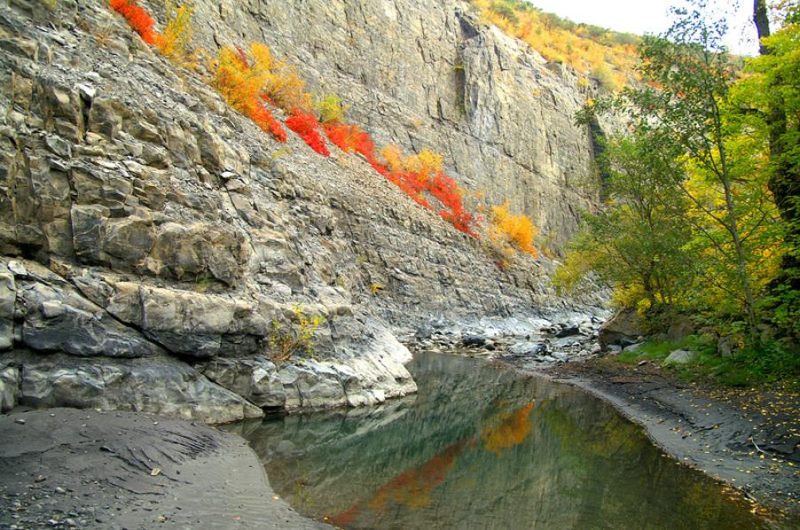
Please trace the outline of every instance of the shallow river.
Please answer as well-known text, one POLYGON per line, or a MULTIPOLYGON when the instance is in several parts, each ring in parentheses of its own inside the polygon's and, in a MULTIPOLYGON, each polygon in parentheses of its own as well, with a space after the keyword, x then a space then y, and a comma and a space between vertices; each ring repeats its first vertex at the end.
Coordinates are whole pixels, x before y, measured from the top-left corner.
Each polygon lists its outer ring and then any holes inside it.
POLYGON ((263 462, 274 490, 301 513, 343 528, 409 529, 730 529, 773 528, 750 512, 749 506, 716 482, 667 458, 647 440, 639 428, 618 415, 610 406, 578 389, 527 376, 482 361, 439 355, 421 355, 409 366, 419 385, 419 394, 375 409, 274 418, 261 423, 240 425, 237 430, 249 440, 263 462))

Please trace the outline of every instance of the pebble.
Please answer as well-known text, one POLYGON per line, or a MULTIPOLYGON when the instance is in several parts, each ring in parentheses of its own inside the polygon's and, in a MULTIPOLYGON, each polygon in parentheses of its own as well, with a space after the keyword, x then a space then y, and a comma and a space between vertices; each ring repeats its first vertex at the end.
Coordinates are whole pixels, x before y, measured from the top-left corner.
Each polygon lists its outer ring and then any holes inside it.
POLYGON ((66 490, 62 487, 58 486, 55 488, 55 492, 61 494, 66 494, 66 490))
POLYGON ((22 425, 26 424, 26 420, 22 418, 16 418, 15 421, 15 423, 22 424, 22 425))

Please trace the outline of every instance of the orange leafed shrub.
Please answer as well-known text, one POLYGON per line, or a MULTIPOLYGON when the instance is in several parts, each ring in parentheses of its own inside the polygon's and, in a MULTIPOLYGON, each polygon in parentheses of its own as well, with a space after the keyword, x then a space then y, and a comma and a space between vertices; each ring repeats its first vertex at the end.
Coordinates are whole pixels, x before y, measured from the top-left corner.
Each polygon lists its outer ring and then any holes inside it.
POLYGON ((512 245, 521 251, 530 255, 536 257, 538 254, 533 244, 533 240, 538 232, 532 221, 526 215, 516 215, 510 214, 508 204, 501 205, 492 207, 492 218, 489 230, 490 239, 501 246, 512 245))
POLYGON ((397 146, 390 145, 383 148, 381 154, 387 163, 382 174, 399 187, 414 200, 424 207, 433 209, 429 198, 435 199, 443 207, 439 212, 440 217, 449 222, 457 229, 473 237, 478 237, 474 230, 475 220, 474 216, 465 210, 462 200, 462 191, 455 181, 443 172, 443 156, 426 149, 415 155, 405 156, 397 146))
MULTIPOLYGON (((222 48, 219 53, 214 72, 213 85, 233 108, 250 118, 263 130, 272 134, 274 138, 280 142, 285 142, 287 138, 286 132, 263 102, 263 88, 265 84, 265 79, 269 74, 259 67, 256 60, 252 67, 243 51, 230 48, 222 48)), ((256 58, 259 47, 255 44, 252 48, 253 53, 256 58)))
POLYGON ((320 134, 320 123, 313 114, 305 113, 299 110, 296 110, 286 121, 286 126, 300 136, 305 142, 310 147, 319 154, 328 157, 330 153, 324 140, 320 134))
POLYGON ((269 47, 261 43, 253 43, 250 48, 252 59, 251 68, 259 73, 262 85, 261 90, 262 99, 289 113, 299 110, 305 112, 310 112, 313 108, 312 95, 305 91, 305 82, 297 73, 293 67, 275 59, 269 47))
POLYGON ((161 36, 154 28, 155 21, 148 13, 145 9, 140 6, 133 0, 109 0, 110 7, 125 18, 131 28, 137 32, 145 42, 151 45, 156 45, 161 41, 161 36))

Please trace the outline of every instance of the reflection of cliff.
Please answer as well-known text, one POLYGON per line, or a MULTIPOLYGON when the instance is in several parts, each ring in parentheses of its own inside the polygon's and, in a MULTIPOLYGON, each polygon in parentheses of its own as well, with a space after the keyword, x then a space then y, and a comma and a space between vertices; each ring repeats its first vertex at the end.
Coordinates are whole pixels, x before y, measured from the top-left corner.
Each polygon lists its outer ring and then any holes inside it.
POLYGON ((468 359, 425 356, 410 367, 421 387, 415 402, 398 403, 379 412, 286 418, 245 434, 265 462, 273 488, 302 512, 316 518, 334 515, 332 522, 345 528, 545 528, 717 528, 758 527, 747 511, 713 494, 707 499, 686 493, 718 486, 662 457, 633 425, 623 420, 607 405, 577 390, 536 379, 521 378, 496 367, 468 359))
MULTIPOLYGON (((373 498, 363 504, 356 503, 346 511, 326 519, 335 525, 345 527, 353 524, 364 507, 374 512, 382 512, 390 505, 403 505, 411 509, 427 507, 431 504, 431 496, 435 488, 444 482, 457 459, 464 449, 477 447, 475 437, 468 440, 462 440, 452 444, 423 464, 419 466, 401 473, 379 488, 373 498)), ((488 421, 488 425, 482 429, 480 437, 483 442, 482 449, 499 455, 504 450, 520 444, 528 437, 532 428, 530 413, 534 407, 533 402, 509 412, 499 412, 488 421)))

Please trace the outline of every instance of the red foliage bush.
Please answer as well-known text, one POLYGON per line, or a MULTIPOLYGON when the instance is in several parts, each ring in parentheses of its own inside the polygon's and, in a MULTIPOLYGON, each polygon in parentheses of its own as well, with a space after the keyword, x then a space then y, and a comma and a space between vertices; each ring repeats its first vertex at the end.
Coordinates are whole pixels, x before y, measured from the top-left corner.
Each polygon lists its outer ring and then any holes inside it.
POLYGON ((126 19, 130 27, 136 31, 147 44, 156 45, 162 36, 154 29, 155 20, 147 13, 145 9, 136 4, 135 0, 109 0, 110 7, 126 19))
MULTIPOLYGON (((380 174, 393 183, 424 208, 434 209, 428 197, 433 197, 444 208, 437 213, 459 230, 477 238, 473 228, 476 223, 475 217, 464 209, 460 189, 454 180, 443 172, 441 155, 425 150, 418 155, 404 157, 398 148, 390 147, 383 150, 384 162, 379 161, 371 137, 358 126, 332 121, 322 125, 314 114, 295 107, 285 124, 316 152, 327 157, 331 154, 320 131, 335 145, 347 153, 358 153, 380 174)), ((277 90, 288 101, 290 95, 299 101, 309 98, 302 90, 302 81, 295 75, 276 76, 270 69, 274 67, 268 47, 254 44, 251 50, 255 57, 252 62, 243 48, 224 48, 220 52, 214 75, 214 84, 229 104, 250 118, 263 130, 280 142, 287 142, 287 133, 266 105, 276 105, 265 88, 267 82, 287 92, 288 96, 277 90)), ((133 0, 109 0, 110 7, 125 18, 132 29, 136 31, 146 43, 157 46, 165 39, 154 27, 154 19, 133 0)))
POLYGON ((334 123, 327 123, 322 126, 328 139, 341 150, 348 153, 357 153, 363 156, 368 163, 379 173, 386 177, 388 174, 388 170, 385 165, 379 162, 375 152, 375 145, 369 134, 364 131, 357 125, 334 123))
POLYGON ((477 223, 476 218, 464 208, 462 200, 462 191, 454 180, 443 172, 443 156, 426 149, 415 155, 404 155, 397 146, 387 146, 380 152, 386 164, 375 163, 373 167, 419 204, 430 209, 438 209, 439 216, 449 222, 457 229, 475 238, 479 238, 474 229, 477 223), (436 205, 432 204, 431 199, 435 199, 436 205))
POLYGON ((274 116, 271 111, 266 108, 261 102, 255 102, 249 113, 249 117, 264 131, 270 133, 278 142, 283 143, 287 142, 287 133, 278 120, 274 116))
POLYGON ((327 157, 331 155, 323 138, 320 134, 320 124, 317 118, 312 114, 306 113, 296 109, 286 121, 286 126, 299 135, 301 139, 315 151, 320 154, 327 157))
POLYGON ((478 236, 473 229, 476 223, 474 216, 465 210, 463 204, 460 189, 455 181, 450 177, 444 173, 440 172, 430 179, 427 191, 440 202, 445 209, 440 211, 439 214, 442 218, 449 222, 457 229, 477 239, 478 236))

